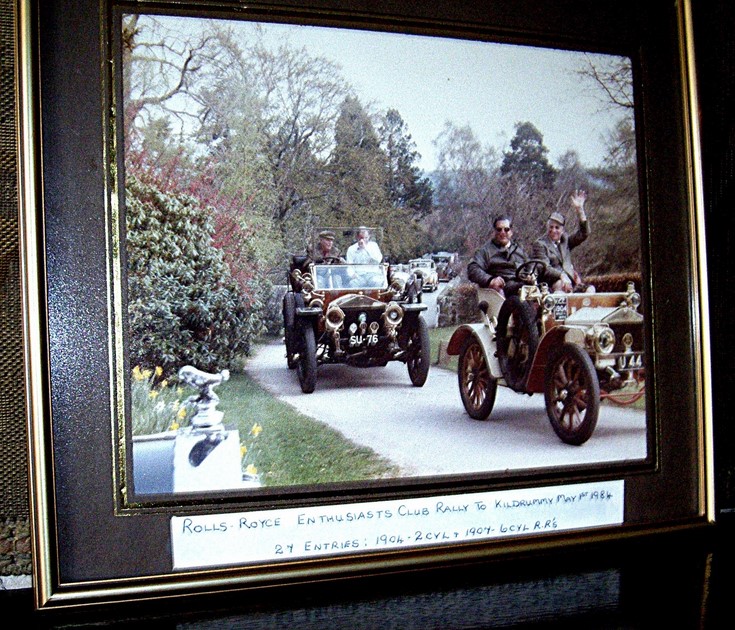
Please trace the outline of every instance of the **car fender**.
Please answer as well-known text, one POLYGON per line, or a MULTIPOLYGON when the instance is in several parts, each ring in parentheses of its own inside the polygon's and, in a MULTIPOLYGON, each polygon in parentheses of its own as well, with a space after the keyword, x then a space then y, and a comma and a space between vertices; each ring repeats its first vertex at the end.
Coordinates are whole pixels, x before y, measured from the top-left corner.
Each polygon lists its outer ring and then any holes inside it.
POLYGON ((318 307, 309 307, 303 306, 296 308, 295 312, 297 319, 314 319, 320 317, 322 314, 322 308, 318 307))
POLYGON ((489 367, 491 374, 498 379, 502 378, 502 374, 496 354, 496 344, 494 339, 495 331, 494 327, 490 324, 485 323, 461 324, 454 332, 448 343, 446 350, 447 354, 451 356, 459 355, 462 346, 468 337, 475 337, 482 348, 484 353, 486 362, 489 367))
POLYGON ((544 392, 545 368, 551 354, 564 343, 571 343, 585 347, 584 338, 585 340, 584 330, 579 327, 561 325, 557 325, 550 329, 541 339, 535 355, 533 361, 526 386, 527 391, 533 393, 544 392))

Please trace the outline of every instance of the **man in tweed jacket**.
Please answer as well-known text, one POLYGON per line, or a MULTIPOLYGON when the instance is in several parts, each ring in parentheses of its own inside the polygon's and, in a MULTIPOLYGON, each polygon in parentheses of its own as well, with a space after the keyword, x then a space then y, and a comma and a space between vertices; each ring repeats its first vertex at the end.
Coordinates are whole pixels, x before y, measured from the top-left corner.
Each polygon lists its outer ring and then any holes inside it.
POLYGON ((547 263, 547 269, 542 280, 548 283, 552 291, 574 292, 594 292, 594 287, 584 284, 581 277, 572 264, 571 251, 589 237, 590 230, 585 211, 586 192, 579 190, 575 190, 571 197, 571 204, 578 214, 579 228, 574 234, 568 235, 565 231, 565 219, 563 215, 557 212, 551 214, 547 222, 547 234, 534 242, 532 250, 532 258, 539 259, 547 263))

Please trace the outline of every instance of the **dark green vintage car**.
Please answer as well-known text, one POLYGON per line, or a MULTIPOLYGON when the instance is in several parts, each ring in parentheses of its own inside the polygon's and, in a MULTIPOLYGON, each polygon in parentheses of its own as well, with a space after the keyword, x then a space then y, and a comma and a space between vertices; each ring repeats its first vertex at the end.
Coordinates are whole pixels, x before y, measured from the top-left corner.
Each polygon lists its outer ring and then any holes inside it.
MULTIPOLYGON (((315 390, 318 365, 339 363, 357 367, 385 366, 390 360, 406 363, 411 384, 421 387, 426 382, 430 363, 430 345, 427 325, 421 313, 428 308, 421 301, 421 283, 414 274, 392 274, 389 263, 348 264, 339 255, 315 262, 307 256, 293 256, 288 275, 288 289, 283 299, 283 313, 287 366, 296 370, 302 391, 309 394, 315 390)), ((339 229, 331 229, 339 238, 350 231, 339 229)))

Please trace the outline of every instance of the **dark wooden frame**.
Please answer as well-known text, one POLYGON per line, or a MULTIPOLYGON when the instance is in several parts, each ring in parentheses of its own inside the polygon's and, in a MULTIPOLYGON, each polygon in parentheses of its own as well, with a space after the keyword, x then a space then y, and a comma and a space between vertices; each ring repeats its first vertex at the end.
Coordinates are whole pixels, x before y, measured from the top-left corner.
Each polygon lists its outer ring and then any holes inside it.
MULTIPOLYGON (((622 526, 552 537, 531 536, 509 542, 485 541, 472 544, 287 564, 175 573, 171 569, 169 520, 172 514, 212 512, 212 503, 188 499, 153 510, 137 510, 120 502, 121 488, 114 461, 114 402, 119 394, 112 368, 110 257, 111 144, 107 130, 114 121, 106 56, 111 38, 111 5, 103 0, 81 3, 64 0, 38 6, 22 1, 20 10, 22 182, 25 331, 37 607, 46 608, 227 590, 435 565, 660 531, 705 526, 713 521, 706 282, 695 92, 688 4, 619 2, 589 3, 575 1, 559 6, 535 0, 455 3, 421 8, 406 2, 373 3, 368 13, 359 2, 256 2, 246 12, 236 2, 131 2, 115 5, 138 11, 203 11, 265 19, 437 34, 630 55, 636 62, 644 246, 649 282, 643 291, 650 305, 649 347, 654 368, 650 395, 656 450, 647 466, 596 471, 596 480, 625 480, 625 521, 622 526)), ((544 475, 496 484, 472 482, 391 490, 391 496, 419 496, 561 483, 557 477, 544 475)), ((379 487, 344 495, 282 496, 279 506, 342 502, 384 497, 379 487)), ((221 512, 243 511, 242 498, 217 498, 214 502, 221 512)), ((589 477, 571 471, 561 481, 570 484, 589 477)))

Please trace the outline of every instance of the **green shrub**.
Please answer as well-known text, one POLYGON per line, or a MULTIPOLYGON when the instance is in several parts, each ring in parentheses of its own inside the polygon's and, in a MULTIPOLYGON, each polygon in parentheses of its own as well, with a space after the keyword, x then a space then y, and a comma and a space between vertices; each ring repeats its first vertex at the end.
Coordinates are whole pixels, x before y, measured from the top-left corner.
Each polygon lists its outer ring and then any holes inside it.
POLYGON ((261 323, 259 312, 262 306, 254 297, 244 295, 232 277, 220 251, 212 245, 212 225, 209 213, 192 197, 179 194, 168 194, 131 176, 126 181, 126 236, 130 364, 145 369, 162 368, 164 377, 171 377, 185 364, 210 372, 233 367, 236 359, 248 351, 253 337, 260 333, 261 323))

